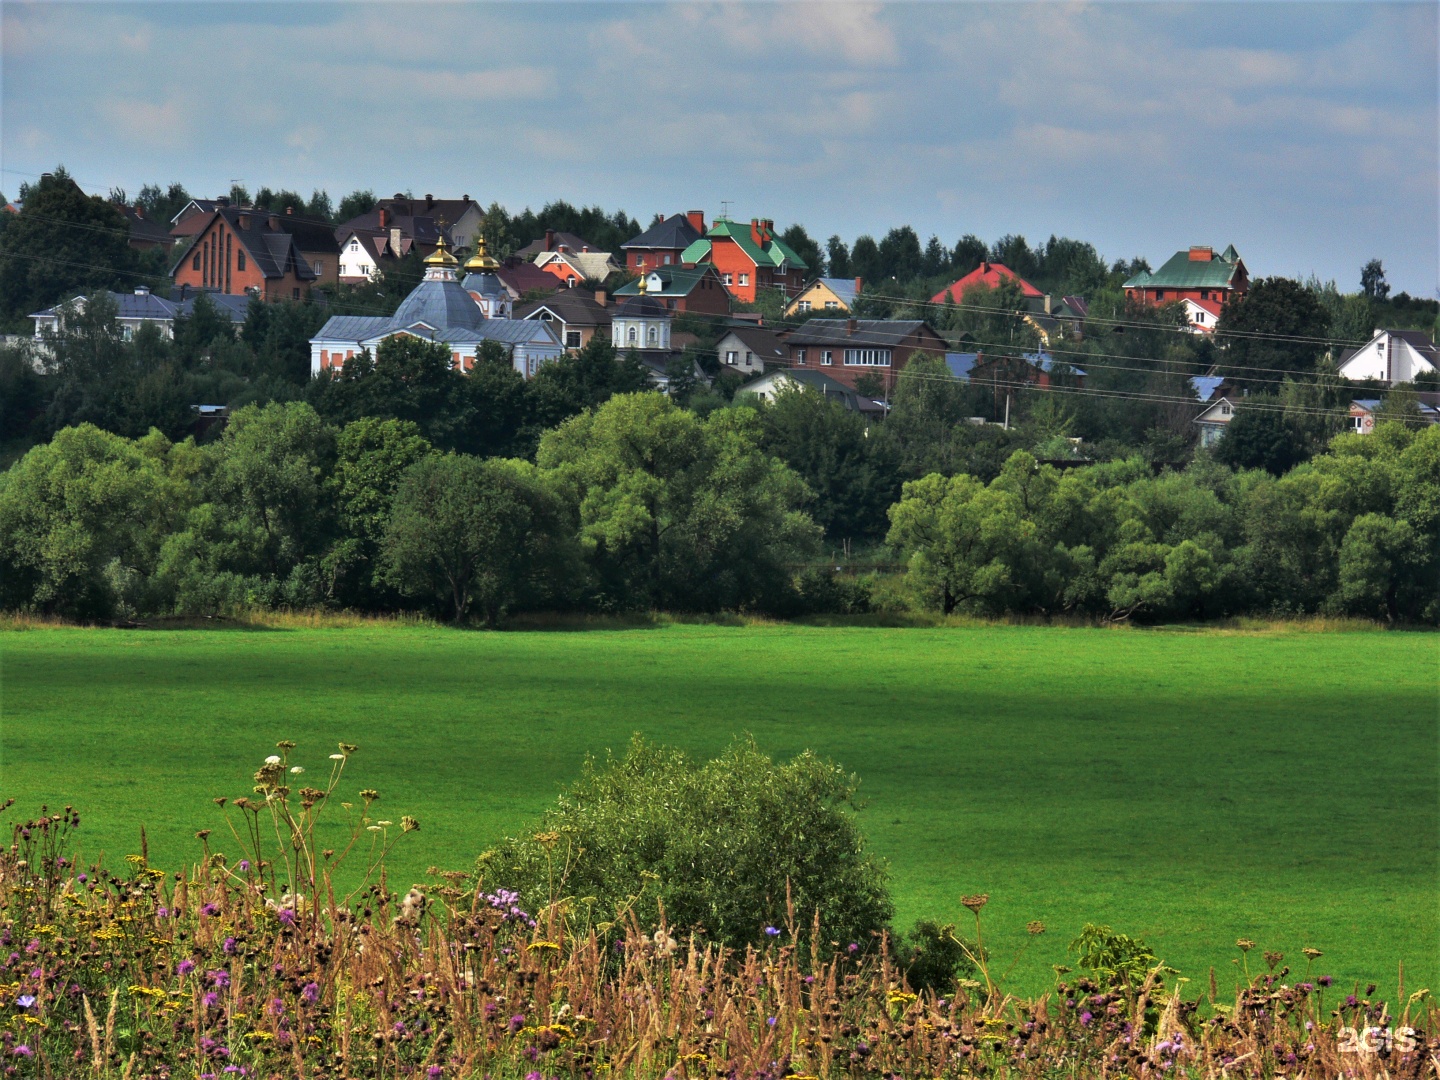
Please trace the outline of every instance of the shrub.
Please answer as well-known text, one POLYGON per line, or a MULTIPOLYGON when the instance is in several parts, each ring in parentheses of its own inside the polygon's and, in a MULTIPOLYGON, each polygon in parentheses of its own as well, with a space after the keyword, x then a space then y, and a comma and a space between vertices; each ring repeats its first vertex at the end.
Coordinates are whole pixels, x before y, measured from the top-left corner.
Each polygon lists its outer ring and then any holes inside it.
POLYGON ((867 853, 863 837, 847 808, 854 806, 855 777, 808 752, 777 765, 750 741, 738 741, 717 759, 700 764, 678 750, 650 745, 637 736, 622 760, 588 761, 581 776, 529 839, 514 839, 481 859, 488 878, 516 890, 532 909, 563 901, 580 918, 593 917, 604 931, 627 910, 647 928, 663 921, 676 933, 696 932, 732 946, 763 942, 780 930, 806 931, 816 915, 828 938, 862 943, 887 924, 893 913, 884 869, 867 853))
POLYGON ((908 984, 915 991, 927 990, 940 997, 953 992, 956 982, 964 978, 971 978, 978 972, 973 958, 981 956, 979 946, 956 936, 954 924, 939 924, 932 920, 922 920, 916 922, 911 932, 897 942, 895 951, 897 963, 905 970, 908 984))

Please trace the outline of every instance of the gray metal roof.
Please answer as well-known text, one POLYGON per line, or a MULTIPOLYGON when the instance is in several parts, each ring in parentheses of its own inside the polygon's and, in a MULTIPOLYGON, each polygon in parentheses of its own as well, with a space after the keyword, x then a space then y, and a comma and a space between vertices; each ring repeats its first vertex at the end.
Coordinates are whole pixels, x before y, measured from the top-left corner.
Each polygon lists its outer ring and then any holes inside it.
POLYGON ((869 346, 899 345, 907 338, 926 327, 924 320, 870 320, 812 319, 789 333, 785 340, 793 344, 869 346), (853 321, 854 329, 849 328, 853 321))
POLYGON ((463 280, 462 286, 466 292, 477 293, 482 296, 489 297, 509 296, 508 291, 503 283, 495 273, 489 272, 467 274, 463 280))
MULTIPOLYGON (((117 309, 117 319, 129 320, 171 321, 178 316, 191 316, 198 293, 191 293, 185 300, 177 301, 149 292, 107 292, 117 309)), ((206 297, 220 312, 229 316, 232 322, 241 323, 245 320, 251 297, 247 294, 225 294, 205 292, 206 297)), ((33 314, 30 318, 55 317, 66 304, 59 304, 33 314)), ((87 299, 83 294, 65 303, 83 302, 87 299)))
POLYGON ((648 295, 639 295, 629 297, 618 305, 614 318, 671 318, 670 314, 664 303, 648 295))
POLYGON ((432 280, 421 282, 399 306, 392 321, 398 327, 409 326, 422 322, 438 330, 454 327, 476 328, 486 320, 484 314, 471 296, 458 281, 432 280))

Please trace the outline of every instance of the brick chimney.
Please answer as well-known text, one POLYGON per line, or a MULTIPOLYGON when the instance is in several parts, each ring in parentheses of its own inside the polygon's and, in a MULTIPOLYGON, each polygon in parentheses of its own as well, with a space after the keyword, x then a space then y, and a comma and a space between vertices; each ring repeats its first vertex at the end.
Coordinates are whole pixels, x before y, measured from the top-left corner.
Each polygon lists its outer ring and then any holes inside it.
POLYGON ((750 230, 752 242, 761 246, 764 242, 762 235, 762 225, 760 219, 751 219, 750 230))
POLYGON ((773 219, 762 219, 761 225, 763 238, 767 242, 773 239, 774 231, 774 224, 773 219))
POLYGON ((431 194, 427 193, 425 197, 426 203, 426 211, 430 210, 434 204, 434 200, 431 194))
POLYGON ((378 210, 378 228, 383 229, 387 228, 388 217, 389 213, 388 209, 381 206, 378 210))
POLYGON ((691 210, 686 212, 686 217, 690 225, 701 234, 704 235, 707 230, 704 219, 704 212, 701 210, 691 210))
POLYGON ((288 206, 284 209, 287 216, 293 216, 294 210, 293 206, 288 206))
POLYGON ((863 284, 863 279, 858 276, 855 279, 855 289, 857 296, 861 292, 863 284))
POLYGON ((603 287, 595 291, 594 297, 597 304, 602 308, 606 306, 608 301, 608 293, 603 287))
POLYGON ((857 324, 855 318, 848 318, 846 321, 846 333, 847 337, 853 337, 857 328, 857 324))
POLYGON ((545 232, 545 246, 544 251, 554 251, 555 235, 555 230, 547 228, 545 232))
POLYGON ((1191 246, 1189 249, 1189 261, 1204 262, 1212 261, 1214 257, 1213 248, 1209 246, 1191 246))
POLYGON ((238 227, 242 230, 248 231, 250 228, 250 214, 247 212, 243 212, 238 215, 238 227))
POLYGON ((280 220, 278 215, 272 212, 268 216, 268 228, 272 231, 279 231, 280 225, 280 220))

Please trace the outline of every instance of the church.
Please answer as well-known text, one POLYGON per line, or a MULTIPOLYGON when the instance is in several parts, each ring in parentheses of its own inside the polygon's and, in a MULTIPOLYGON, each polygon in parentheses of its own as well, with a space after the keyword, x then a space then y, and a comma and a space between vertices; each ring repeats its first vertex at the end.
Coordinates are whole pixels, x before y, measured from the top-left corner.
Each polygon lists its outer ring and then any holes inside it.
POLYGON ((475 364, 481 345, 490 340, 504 346, 515 369, 528 380, 542 364, 560 357, 564 350, 555 332, 545 322, 511 319, 511 301, 495 273, 499 263, 487 255, 482 238, 474 256, 465 265, 466 275, 463 284, 458 275, 459 261, 447 248, 442 235, 434 252, 425 259, 424 277, 391 317, 363 316, 331 316, 310 343, 312 377, 329 370, 337 374, 347 360, 367 349, 373 356, 382 340, 402 333, 445 345, 451 353, 452 366, 467 373, 475 364))

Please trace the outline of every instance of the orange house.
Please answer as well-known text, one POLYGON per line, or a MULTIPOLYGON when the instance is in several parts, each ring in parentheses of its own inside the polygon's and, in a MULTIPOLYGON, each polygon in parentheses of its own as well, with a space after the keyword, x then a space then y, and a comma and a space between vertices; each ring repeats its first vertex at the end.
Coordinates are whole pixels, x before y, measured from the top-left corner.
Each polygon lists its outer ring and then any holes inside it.
POLYGON ((229 294, 251 293, 268 300, 304 299, 315 285, 338 281, 339 247, 328 224, 246 207, 216 207, 170 272, 177 285, 229 294))
POLYGON ((730 296, 747 303, 756 302, 758 289, 774 288, 781 290, 789 299, 804 287, 808 266, 803 259, 774 234, 773 220, 752 219, 748 227, 723 217, 715 220, 704 237, 693 242, 682 254, 682 265, 689 267, 704 263, 713 264, 730 296))

